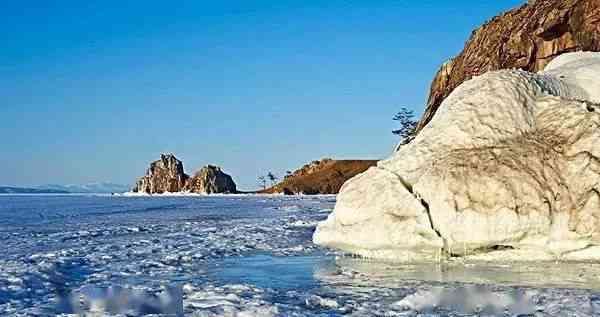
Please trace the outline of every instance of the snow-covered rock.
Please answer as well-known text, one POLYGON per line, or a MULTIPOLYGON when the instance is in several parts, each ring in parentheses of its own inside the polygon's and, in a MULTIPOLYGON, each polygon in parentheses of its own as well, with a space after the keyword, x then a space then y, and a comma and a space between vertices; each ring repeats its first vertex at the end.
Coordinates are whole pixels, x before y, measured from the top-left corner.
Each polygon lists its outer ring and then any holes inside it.
POLYGON ((349 181, 343 186, 334 211, 325 222, 319 224, 314 236, 315 243, 368 257, 405 261, 432 260, 441 254, 473 257, 486 260, 506 259, 527 260, 569 258, 583 259, 600 258, 600 252, 590 252, 600 247, 600 106, 594 103, 600 101, 600 53, 568 53, 556 58, 544 71, 537 74, 516 70, 490 72, 462 84, 444 102, 432 120, 410 144, 404 146, 390 158, 349 181))

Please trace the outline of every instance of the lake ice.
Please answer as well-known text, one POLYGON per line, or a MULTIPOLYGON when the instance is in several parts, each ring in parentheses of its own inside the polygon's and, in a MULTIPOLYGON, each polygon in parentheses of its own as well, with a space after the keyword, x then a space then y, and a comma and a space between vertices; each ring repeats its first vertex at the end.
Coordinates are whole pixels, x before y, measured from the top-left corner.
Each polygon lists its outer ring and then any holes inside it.
POLYGON ((336 204, 333 196, 305 197, 261 196, 159 197, 8 195, 0 198, 0 316, 47 316, 92 313, 102 316, 109 315, 264 316, 598 316, 600 312, 600 265, 593 263, 492 264, 460 263, 403 265, 355 258, 313 245, 312 237, 316 224, 326 218, 336 204))

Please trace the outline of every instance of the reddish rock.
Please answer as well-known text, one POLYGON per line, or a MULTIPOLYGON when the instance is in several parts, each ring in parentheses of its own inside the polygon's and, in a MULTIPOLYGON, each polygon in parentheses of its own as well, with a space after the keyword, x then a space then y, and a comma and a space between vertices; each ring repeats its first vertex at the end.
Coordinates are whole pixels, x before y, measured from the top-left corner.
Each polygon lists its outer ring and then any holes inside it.
POLYGON ((600 0, 536 0, 507 12, 493 19, 474 31, 461 54, 443 65, 434 78, 425 112, 417 127, 418 132, 430 121, 444 99, 457 87, 466 80, 489 71, 517 68, 533 72, 541 70, 554 58, 562 53, 576 51, 600 51, 600 0))
POLYGON ((189 177, 188 175, 184 173, 183 163, 176 158, 173 154, 161 154, 160 159, 151 163, 145 175, 137 181, 136 186, 131 190, 135 192, 153 194, 171 192, 179 192, 183 190, 189 177))
POLYGON ((205 166, 192 177, 188 176, 184 171, 183 163, 176 158, 173 154, 161 154, 161 159, 151 163, 145 175, 139 179, 132 191, 141 193, 154 194, 184 192, 212 194, 217 193, 237 193, 236 185, 231 177, 223 172, 220 167, 209 165, 205 166))
POLYGON ((220 167, 209 165, 204 167, 188 180, 185 190, 190 192, 197 193, 213 194, 216 193, 237 193, 236 185, 231 176, 223 172, 220 167))
POLYGON ((303 194, 313 195, 314 194, 337 194, 344 183, 351 178, 365 171, 370 167, 376 165, 377 160, 340 160, 325 159, 318 161, 314 161, 304 166, 293 173, 285 177, 282 182, 261 192, 264 193, 282 193, 286 195, 303 194))

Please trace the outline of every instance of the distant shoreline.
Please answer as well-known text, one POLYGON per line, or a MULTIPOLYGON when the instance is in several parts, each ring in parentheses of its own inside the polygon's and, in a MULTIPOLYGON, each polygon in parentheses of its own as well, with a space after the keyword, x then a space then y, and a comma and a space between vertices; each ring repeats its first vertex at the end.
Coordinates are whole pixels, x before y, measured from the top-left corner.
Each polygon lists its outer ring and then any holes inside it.
POLYGON ((225 198, 232 197, 288 197, 292 198, 294 197, 299 198, 322 197, 335 197, 338 195, 332 194, 327 194, 305 195, 300 194, 296 195, 286 195, 279 193, 275 194, 253 193, 223 194, 210 194, 188 193, 174 193, 152 194, 126 193, 0 193, 0 197, 7 196, 94 196, 134 198, 175 198, 202 197, 206 198, 219 197, 225 198))
POLYGON ((108 193, 0 193, 0 196, 114 196, 114 194, 108 193))
POLYGON ((336 194, 319 194, 311 195, 307 194, 285 195, 282 193, 245 193, 223 194, 208 194, 202 193, 180 192, 154 194, 140 193, 129 192, 125 193, 120 193, 112 194, 112 196, 123 197, 166 197, 166 198, 171 197, 336 197, 336 194))

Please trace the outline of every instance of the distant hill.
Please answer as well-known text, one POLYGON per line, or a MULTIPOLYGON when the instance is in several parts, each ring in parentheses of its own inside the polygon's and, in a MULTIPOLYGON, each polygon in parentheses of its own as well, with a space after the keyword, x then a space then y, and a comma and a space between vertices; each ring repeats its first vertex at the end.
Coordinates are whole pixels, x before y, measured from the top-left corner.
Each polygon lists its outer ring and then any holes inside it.
POLYGON ((41 190, 50 190, 65 191, 71 193, 121 193, 126 192, 130 190, 129 186, 125 185, 110 183, 90 183, 92 184, 77 185, 73 184, 67 185, 50 184, 37 186, 34 188, 41 190))
POLYGON ((319 194, 337 194, 344 183, 351 178, 365 171, 370 167, 376 165, 377 160, 340 160, 324 159, 319 161, 314 161, 308 164, 291 174, 287 176, 279 184, 260 192, 264 193, 306 194, 308 195, 319 194))
POLYGON ((69 193, 68 191, 60 190, 48 189, 28 188, 14 187, 10 187, 0 186, 0 194, 64 194, 69 193))

